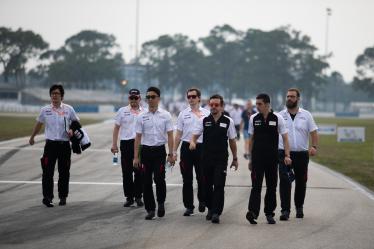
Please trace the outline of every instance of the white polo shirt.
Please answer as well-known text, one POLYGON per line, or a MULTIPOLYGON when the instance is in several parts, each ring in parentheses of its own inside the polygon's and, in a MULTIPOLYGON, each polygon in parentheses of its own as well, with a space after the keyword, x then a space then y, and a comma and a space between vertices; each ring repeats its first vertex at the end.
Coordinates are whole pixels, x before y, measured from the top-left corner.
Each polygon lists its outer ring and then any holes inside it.
MULTIPOLYGON (((192 132, 198 121, 203 119, 205 117, 209 116, 210 112, 210 111, 204 108, 200 107, 199 108, 199 113, 196 113, 192 111, 191 107, 188 107, 182 111, 179 115, 177 119, 177 130, 181 131, 182 135, 181 140, 189 143, 192 137, 192 132)), ((197 143, 202 143, 203 138, 204 137, 200 136, 197 141, 197 143)))
POLYGON ((167 136, 167 132, 173 131, 173 127, 172 118, 171 114, 167 111, 160 108, 154 113, 153 113, 148 110, 138 115, 136 122, 136 127, 135 129, 137 134, 142 134, 141 143, 142 145, 153 146, 160 146, 166 144, 168 140, 167 136))
POLYGON ((120 126, 120 140, 127 140, 134 139, 136 134, 135 130, 136 120, 139 115, 145 111, 140 105, 138 110, 133 110, 130 105, 129 105, 119 109, 115 117, 115 124, 119 126, 120 126))
POLYGON ((36 119, 39 122, 45 124, 45 138, 49 140, 60 141, 69 141, 69 137, 67 133, 70 127, 71 121, 78 121, 79 119, 76 114, 74 109, 69 105, 61 103, 60 107, 56 108, 52 106, 52 104, 47 105, 42 108, 39 115, 36 119))
MULTIPOLYGON (((288 129, 288 137, 291 151, 307 151, 309 148, 309 136, 312 131, 319 130, 310 112, 304 109, 300 108, 299 109, 293 121, 287 109, 283 110, 279 113, 285 121, 288 129)), ((279 143, 279 149, 284 149, 283 141, 280 136, 279 143)))

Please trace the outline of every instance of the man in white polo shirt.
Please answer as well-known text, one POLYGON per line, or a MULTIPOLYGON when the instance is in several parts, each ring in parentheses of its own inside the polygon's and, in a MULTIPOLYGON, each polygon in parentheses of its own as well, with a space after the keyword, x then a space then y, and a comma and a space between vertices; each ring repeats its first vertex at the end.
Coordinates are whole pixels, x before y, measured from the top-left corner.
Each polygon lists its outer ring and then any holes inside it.
POLYGON ((142 175, 139 169, 135 169, 133 166, 134 152, 135 129, 136 119, 144 111, 140 104, 141 98, 139 89, 130 89, 128 99, 130 104, 121 108, 118 111, 115 118, 115 123, 113 131, 113 135, 111 151, 113 153, 118 153, 118 148, 117 143, 119 132, 120 134, 120 140, 121 162, 123 182, 123 189, 126 200, 123 206, 128 208, 134 204, 134 197, 138 207, 143 206, 142 197, 143 190, 142 179, 142 175))
POLYGON ((42 108, 38 117, 28 144, 33 145, 35 142, 34 138, 36 134, 38 134, 44 123, 45 127, 45 134, 46 142, 41 160, 42 172, 43 170, 42 179, 43 199, 42 203, 49 208, 54 206, 52 202, 54 196, 53 192, 54 184, 53 178, 56 161, 58 161, 58 170, 59 174, 58 185, 58 193, 60 200, 59 205, 62 206, 66 205, 66 200, 69 190, 69 185, 71 158, 71 149, 69 139, 73 135, 73 131, 69 127, 72 121, 77 121, 79 120, 73 108, 69 105, 62 103, 64 95, 64 89, 62 85, 56 85, 51 85, 49 92, 51 100, 51 104, 47 105, 42 108))
POLYGON ((160 96, 160 90, 155 87, 149 87, 146 93, 146 97, 148 104, 148 110, 138 116, 136 124, 136 134, 134 148, 134 158, 133 163, 134 167, 139 168, 143 171, 143 187, 144 192, 143 196, 146 212, 147 210, 146 220, 152 220, 155 216, 156 205, 153 192, 153 179, 156 185, 156 192, 158 207, 157 217, 163 217, 165 214, 165 209, 164 204, 166 197, 165 166, 166 160, 172 165, 174 165, 173 148, 173 127, 171 114, 163 109, 159 108, 160 96), (141 160, 139 163, 139 145, 141 145, 141 160), (168 143, 168 154, 166 154, 165 144, 168 143))
POLYGON ((199 207, 198 205, 199 212, 205 212, 205 202, 203 193, 202 170, 200 163, 202 152, 202 142, 203 138, 201 135, 197 141, 196 149, 191 151, 189 147, 192 136, 192 132, 198 121, 206 117, 211 113, 206 109, 200 106, 201 94, 200 90, 196 88, 191 88, 187 90, 186 96, 189 104, 189 106, 180 113, 177 120, 177 129, 175 137, 174 148, 173 152, 174 156, 174 160, 177 160, 177 150, 181 141, 182 143, 180 151, 181 155, 180 165, 180 169, 183 179, 183 190, 182 188, 183 201, 185 208, 184 216, 190 216, 194 213, 194 209, 193 176, 193 168, 195 168, 195 172, 198 188, 197 196, 199 201, 199 207))
POLYGON ((294 199, 296 210, 296 218, 303 218, 304 216, 303 208, 306 190, 306 184, 308 176, 308 169, 309 155, 312 156, 316 155, 317 151, 318 141, 317 126, 310 112, 299 107, 300 95, 300 91, 295 88, 291 88, 287 91, 286 104, 287 108, 279 113, 285 121, 288 129, 288 139, 290 146, 290 153, 292 164, 288 166, 284 164, 284 147, 282 138, 279 139, 279 164, 280 186, 281 212, 280 220, 288 220, 290 212, 291 192, 291 181, 289 177, 290 171, 294 170, 295 180, 295 190, 294 199), (309 135, 311 138, 311 145, 309 148, 309 135))

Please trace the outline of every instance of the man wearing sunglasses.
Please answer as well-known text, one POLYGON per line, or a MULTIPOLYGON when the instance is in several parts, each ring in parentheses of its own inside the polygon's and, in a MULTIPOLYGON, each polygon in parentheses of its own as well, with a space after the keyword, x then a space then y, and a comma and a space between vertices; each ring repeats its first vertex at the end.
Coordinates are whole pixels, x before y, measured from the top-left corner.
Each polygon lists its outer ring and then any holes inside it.
POLYGON ((274 211, 276 207, 276 191, 278 176, 277 165, 278 167, 278 146, 279 136, 281 135, 284 143, 285 155, 284 162, 287 166, 291 164, 289 143, 288 142, 287 130, 285 122, 281 115, 272 111, 270 105, 270 98, 268 94, 263 93, 256 96, 256 107, 258 112, 250 117, 249 126, 250 139, 249 146, 249 152, 251 153, 252 159, 249 165, 251 172, 252 187, 249 199, 248 210, 245 218, 252 224, 257 224, 256 218, 257 219, 260 211, 262 183, 265 175, 266 185, 265 204, 264 211, 268 224, 275 224, 274 215, 274 211))
POLYGON ((128 208, 134 204, 134 198, 138 207, 143 206, 142 197, 143 188, 142 181, 142 176, 140 170, 133 168, 134 150, 135 130, 136 118, 145 111, 140 105, 141 98, 139 89, 130 89, 128 98, 129 104, 126 106, 119 109, 115 118, 115 123, 113 131, 113 135, 111 151, 113 153, 118 153, 118 149, 117 142, 119 133, 120 135, 121 167, 122 169, 123 189, 126 200, 123 206, 128 208))
POLYGON ((203 192, 201 169, 200 163, 202 148, 202 136, 197 141, 196 149, 192 151, 189 148, 190 142, 192 135, 192 131, 197 122, 205 117, 209 116, 209 111, 206 109, 201 107, 200 104, 201 93, 199 89, 195 88, 191 88, 187 90, 186 96, 189 104, 189 106, 179 114, 177 121, 177 129, 175 139, 173 152, 175 162, 177 159, 177 150, 181 141, 182 143, 180 151, 181 155, 180 164, 180 168, 183 180, 183 188, 182 192, 184 205, 186 209, 183 216, 189 216, 193 215, 195 206, 194 205, 193 180, 193 168, 195 168, 195 172, 198 188, 197 196, 199 201, 199 207, 198 205, 199 212, 205 212, 205 202, 203 192))
POLYGON ((143 189, 144 191, 143 196, 146 212, 147 210, 146 220, 150 220, 154 219, 156 206, 153 190, 153 179, 156 186, 156 192, 158 207, 157 216, 162 218, 165 214, 165 209, 164 204, 166 197, 165 166, 166 160, 172 165, 174 165, 174 160, 172 152, 173 148, 173 127, 171 114, 165 110, 159 108, 160 96, 160 90, 154 86, 147 89, 146 96, 148 104, 148 110, 138 116, 136 123, 136 133, 134 149, 134 157, 133 164, 135 168, 139 168, 142 170, 144 178, 143 189), (139 152, 139 145, 141 145, 141 161, 139 162, 138 154, 139 152), (168 154, 166 154, 165 144, 168 143, 168 154))
POLYGON ((228 159, 229 155, 228 150, 228 139, 233 158, 230 168, 237 170, 238 166, 236 139, 236 132, 233 120, 229 117, 222 114, 223 106, 224 102, 222 96, 217 94, 210 97, 209 103, 211 110, 209 116, 199 120, 192 133, 193 135, 190 144, 190 149, 192 150, 196 149, 196 144, 197 140, 201 135, 203 136, 202 151, 203 176, 205 180, 204 186, 205 190, 205 202, 208 209, 206 220, 216 223, 220 223, 220 216, 223 210, 224 204, 224 189, 227 171, 228 159))

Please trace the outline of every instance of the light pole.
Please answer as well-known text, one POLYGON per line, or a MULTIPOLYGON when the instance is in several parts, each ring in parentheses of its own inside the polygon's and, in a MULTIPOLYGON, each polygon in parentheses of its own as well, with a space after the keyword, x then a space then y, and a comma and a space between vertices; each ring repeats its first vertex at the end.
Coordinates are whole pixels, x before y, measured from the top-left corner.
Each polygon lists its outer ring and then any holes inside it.
POLYGON ((332 12, 331 8, 326 8, 326 26, 325 43, 325 56, 327 57, 329 52, 328 50, 328 46, 329 30, 329 20, 332 13, 332 12))
POLYGON ((126 85, 128 84, 128 80, 122 80, 121 82, 122 88, 122 90, 121 93, 122 91, 121 102, 124 102, 125 90, 126 85))
POLYGON ((139 36, 139 0, 136 0, 136 15, 135 26, 136 24, 135 31, 135 63, 137 66, 138 62, 138 58, 139 54, 138 48, 139 36))

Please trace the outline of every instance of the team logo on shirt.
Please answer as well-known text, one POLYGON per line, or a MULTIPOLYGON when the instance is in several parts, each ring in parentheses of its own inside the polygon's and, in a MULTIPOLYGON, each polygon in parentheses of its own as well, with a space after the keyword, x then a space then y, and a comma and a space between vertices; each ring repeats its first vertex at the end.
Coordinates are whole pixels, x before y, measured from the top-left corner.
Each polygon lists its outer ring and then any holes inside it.
POLYGON ((205 126, 212 126, 212 122, 210 121, 209 121, 205 123, 205 126))
POLYGON ((226 128, 227 126, 227 124, 225 123, 220 123, 220 127, 226 128))
POLYGON ((191 115, 190 114, 186 114, 185 116, 184 114, 184 119, 190 119, 191 117, 191 115))
POLYGON ((260 120, 255 120, 254 123, 255 126, 260 126, 262 123, 262 121, 260 120))

